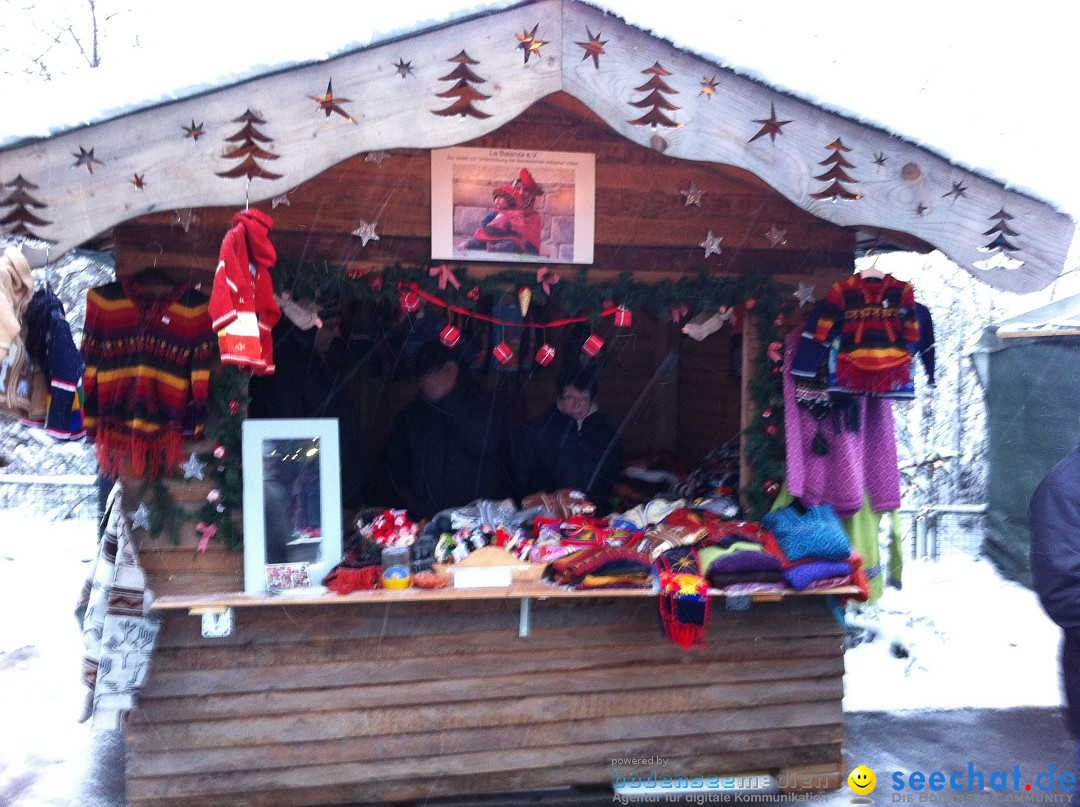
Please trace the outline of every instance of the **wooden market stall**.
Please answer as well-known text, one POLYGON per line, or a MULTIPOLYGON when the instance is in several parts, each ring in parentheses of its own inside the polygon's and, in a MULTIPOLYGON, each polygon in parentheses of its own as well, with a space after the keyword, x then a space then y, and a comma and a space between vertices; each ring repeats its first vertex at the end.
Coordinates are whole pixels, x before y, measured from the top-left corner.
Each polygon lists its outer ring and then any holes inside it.
MULTIPOLYGON (((0 232, 51 242, 52 256, 85 243, 114 250, 118 276, 131 276, 152 265, 189 284, 211 284, 220 243, 236 211, 250 204, 272 215, 279 264, 330 266, 343 277, 376 279, 400 264, 430 282, 433 228, 432 152, 454 145, 524 155, 553 152, 592 155, 595 162, 592 259, 575 267, 550 230, 551 253, 524 268, 549 266, 589 284, 614 284, 623 273, 659 289, 688 276, 771 282, 794 308, 852 271, 856 254, 867 249, 940 250, 988 284, 1016 292, 1043 287, 1060 273, 1074 224, 1045 203, 996 183, 892 134, 828 111, 726 69, 578 0, 539 0, 92 124, 0 152, 0 232)), ((616 757, 664 756, 673 777, 756 771, 804 774, 791 788, 835 788, 842 777, 842 633, 821 597, 784 597, 736 612, 715 597, 704 650, 685 654, 661 638, 652 593, 587 596, 532 585, 462 594, 375 593, 288 603, 231 594, 243 590, 242 557, 220 545, 197 554, 195 525, 187 522, 177 547, 165 536, 142 536, 140 555, 163 622, 151 674, 127 733, 128 798, 132 804, 324 804, 610 782, 616 757), (202 637, 199 614, 232 609, 235 630, 225 638, 202 637)), ((772 393, 760 396, 762 336, 783 330, 745 298, 742 342, 734 340, 730 322, 713 341, 688 341, 672 319, 637 310, 607 371, 601 399, 615 423, 627 418, 626 453, 663 452, 693 465, 717 442, 757 433, 772 393), (676 377, 639 401, 640 393, 672 354, 676 377)), ((374 456, 394 412, 416 392, 413 384, 360 374, 350 389, 374 456)), ((193 512, 215 486, 214 479, 167 481, 180 507, 193 512)), ((551 378, 538 375, 514 390, 530 415, 551 403, 551 378)), ((501 272, 505 264, 449 260, 463 285, 501 272)), ((742 451, 743 483, 773 485, 742 451)), ((543 201, 553 221, 564 202, 553 192, 543 201)))

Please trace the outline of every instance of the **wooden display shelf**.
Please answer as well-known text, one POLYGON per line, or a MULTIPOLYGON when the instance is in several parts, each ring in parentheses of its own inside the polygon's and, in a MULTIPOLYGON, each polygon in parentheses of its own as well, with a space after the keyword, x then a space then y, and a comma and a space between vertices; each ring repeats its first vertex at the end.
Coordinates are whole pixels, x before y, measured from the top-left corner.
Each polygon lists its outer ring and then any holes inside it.
MULTIPOLYGON (((522 599, 587 599, 608 598, 625 599, 656 598, 658 593, 651 589, 615 589, 573 590, 538 581, 516 581, 509 586, 485 588, 402 589, 361 591, 343 595, 331 594, 307 597, 286 597, 261 594, 228 593, 187 596, 163 596, 154 601, 152 609, 159 611, 187 610, 190 614, 229 608, 276 607, 329 607, 373 603, 440 602, 477 600, 522 599)), ((858 594, 858 589, 854 585, 836 588, 798 592, 794 590, 755 592, 747 595, 751 602, 776 602, 784 599, 858 594)), ((713 597, 727 597, 723 590, 711 589, 709 595, 713 597)))

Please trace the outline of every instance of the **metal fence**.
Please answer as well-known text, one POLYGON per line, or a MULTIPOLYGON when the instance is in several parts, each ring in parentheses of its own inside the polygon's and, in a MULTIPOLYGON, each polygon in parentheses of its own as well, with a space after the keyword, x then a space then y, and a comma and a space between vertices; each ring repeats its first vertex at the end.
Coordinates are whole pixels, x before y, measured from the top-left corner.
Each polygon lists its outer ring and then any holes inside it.
POLYGON ((976 556, 981 554, 986 527, 987 504, 936 504, 912 508, 900 508, 903 544, 906 556, 913 559, 924 558, 938 559, 943 557, 976 556))
POLYGON ((91 475, 48 475, 9 474, 0 476, 0 509, 20 509, 39 514, 48 522, 74 518, 96 519, 98 515, 98 501, 97 478, 91 475))

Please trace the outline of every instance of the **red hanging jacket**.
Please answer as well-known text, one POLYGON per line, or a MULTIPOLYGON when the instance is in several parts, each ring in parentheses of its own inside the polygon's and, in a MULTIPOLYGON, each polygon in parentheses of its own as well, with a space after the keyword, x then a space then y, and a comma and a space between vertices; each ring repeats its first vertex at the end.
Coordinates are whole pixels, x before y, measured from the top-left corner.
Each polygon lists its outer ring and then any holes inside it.
POLYGON ((276 261, 276 251, 269 239, 269 233, 273 226, 273 218, 256 208, 238 212, 221 245, 209 308, 214 330, 218 333, 222 364, 236 365, 257 375, 268 375, 274 372, 272 329, 282 316, 274 296, 269 271, 276 261))

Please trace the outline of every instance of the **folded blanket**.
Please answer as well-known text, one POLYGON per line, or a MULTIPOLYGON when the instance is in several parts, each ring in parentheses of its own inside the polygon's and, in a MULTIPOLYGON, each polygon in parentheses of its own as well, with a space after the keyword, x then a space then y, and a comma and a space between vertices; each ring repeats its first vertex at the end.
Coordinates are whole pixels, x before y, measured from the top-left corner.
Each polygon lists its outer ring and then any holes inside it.
POLYGON ((706 576, 716 573, 726 574, 772 570, 779 571, 783 561, 766 551, 762 545, 751 541, 737 541, 726 547, 714 546, 698 548, 698 557, 703 571, 706 576))
POLYGON ((642 587, 648 584, 647 579, 651 572, 651 561, 647 556, 624 547, 600 545, 581 549, 552 561, 544 572, 545 578, 562 585, 579 586, 587 576, 614 576, 641 575, 643 580, 642 587))
POLYGON ((830 505, 824 504, 808 508, 803 514, 794 507, 785 507, 768 514, 762 519, 761 526, 774 534, 787 560, 792 563, 811 558, 825 558, 839 560, 847 558, 851 551, 850 541, 841 523, 830 505))
POLYGON ((711 572, 706 576, 710 586, 714 588, 728 590, 733 586, 741 584, 762 583, 772 584, 780 589, 788 589, 781 570, 769 571, 748 572, 733 574, 711 572))

